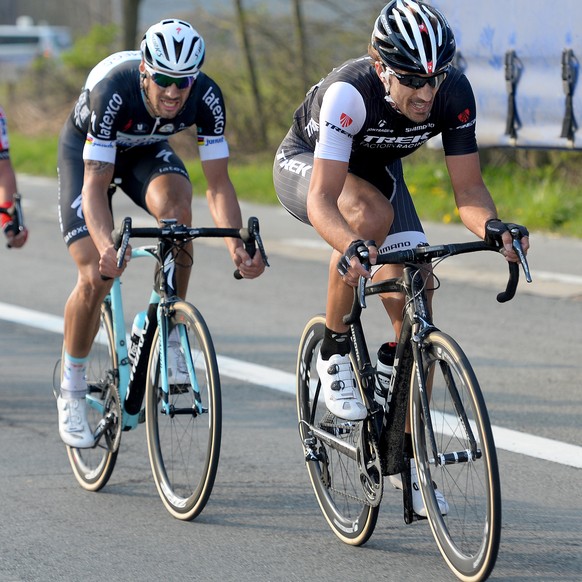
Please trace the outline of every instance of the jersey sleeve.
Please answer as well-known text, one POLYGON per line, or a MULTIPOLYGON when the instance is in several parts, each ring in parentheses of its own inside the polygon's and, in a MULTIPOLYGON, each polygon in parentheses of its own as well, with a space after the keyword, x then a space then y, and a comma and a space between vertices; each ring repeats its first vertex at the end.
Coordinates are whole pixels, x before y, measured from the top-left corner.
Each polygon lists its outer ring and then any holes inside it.
POLYGON ((469 82, 465 75, 461 75, 458 80, 448 93, 445 108, 442 135, 442 141, 445 155, 462 155, 476 152, 478 148, 476 138, 476 104, 474 95, 469 82))
POLYGON ((224 100, 220 88, 208 77, 209 85, 203 92, 199 112, 196 120, 198 148, 201 161, 225 158, 229 156, 229 150, 228 143, 224 134, 226 123, 226 116, 224 100))
POLYGON ((353 138, 363 126, 366 118, 366 108, 362 95, 352 84, 339 81, 330 85, 323 97, 319 119, 319 137, 315 148, 314 157, 333 160, 348 162, 351 154, 353 138))
POLYGON ((116 152, 116 140, 117 132, 121 130, 124 122, 125 100, 121 93, 114 88, 111 83, 104 81, 94 87, 90 95, 90 102, 89 106, 90 112, 89 126, 83 151, 83 159, 115 164, 116 152))

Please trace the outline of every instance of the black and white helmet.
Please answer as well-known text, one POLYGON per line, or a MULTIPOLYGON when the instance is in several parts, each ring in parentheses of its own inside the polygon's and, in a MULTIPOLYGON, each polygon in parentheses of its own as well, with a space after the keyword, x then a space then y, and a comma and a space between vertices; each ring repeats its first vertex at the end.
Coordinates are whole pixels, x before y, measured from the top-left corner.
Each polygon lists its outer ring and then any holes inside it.
POLYGON ((155 71, 176 77, 193 76, 197 75, 203 63, 205 55, 205 44, 203 39, 197 31, 187 22, 177 19, 166 19, 150 27, 145 34, 141 44, 141 51, 146 65, 155 71))
POLYGON ((455 54, 456 45, 453 33, 445 17, 435 8, 421 1, 413 0, 393 0, 385 6, 376 20, 371 39, 371 45, 378 53, 385 66, 412 73, 435 74, 449 66, 455 54))

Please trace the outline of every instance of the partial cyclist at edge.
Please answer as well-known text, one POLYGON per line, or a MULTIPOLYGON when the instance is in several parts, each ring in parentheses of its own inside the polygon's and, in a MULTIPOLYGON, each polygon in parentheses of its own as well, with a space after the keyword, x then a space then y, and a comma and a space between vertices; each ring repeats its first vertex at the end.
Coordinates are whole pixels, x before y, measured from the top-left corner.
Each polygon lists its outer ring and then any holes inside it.
MULTIPOLYGON (((100 306, 110 289, 113 278, 121 276, 130 258, 131 248, 127 250, 121 269, 117 267, 117 253, 112 240, 111 184, 118 186, 136 204, 158 220, 171 218, 189 227, 192 223, 192 187, 185 165, 168 142, 169 136, 195 126, 201 165, 207 183, 206 194, 211 215, 217 227, 242 228, 242 216, 235 189, 228 172, 229 148, 225 135, 226 112, 221 88, 201 70, 205 56, 205 43, 200 34, 186 21, 167 19, 151 26, 144 35, 139 51, 118 52, 99 62, 90 73, 79 97, 61 132, 58 152, 59 216, 62 235, 78 270, 78 279, 65 305, 63 380, 57 401, 59 433, 65 444, 78 448, 91 447, 94 443, 86 412, 87 384, 85 378, 86 361, 99 326, 100 306)), ((225 242, 233 261, 243 278, 254 279, 265 270, 259 252, 251 259, 240 240, 228 238, 225 242)), ((183 300, 186 296, 190 272, 192 248, 190 243, 175 257, 178 294, 183 300)))
MULTIPOLYGON (((477 236, 496 245, 509 262, 518 262, 508 225, 499 219, 494 201, 482 178, 475 130, 476 110, 474 94, 466 76, 452 65, 456 49, 454 34, 442 13, 422 1, 394 0, 387 4, 376 19, 367 54, 340 64, 312 88, 295 112, 292 126, 279 147, 274 162, 274 185, 281 204, 297 219, 312 226, 333 249, 329 266, 325 333, 317 366, 328 410, 337 417, 357 422, 367 416, 349 359, 350 339, 342 317, 349 312, 359 277, 382 279, 402 276, 402 265, 373 266, 378 254, 397 248, 411 248, 428 243, 406 184, 401 160, 439 133, 459 215, 465 226, 477 236), (372 267, 369 273, 361 264, 368 255, 372 267)), ((376 391, 385 391, 391 368, 394 342, 388 341, 378 351, 376 391)), ((403 297, 390 294, 380 296, 398 339, 402 324, 403 297)), ((418 486, 408 423, 405 438, 405 451, 410 458, 414 510, 418 515, 427 516, 418 486)), ((511 224, 520 228, 523 253, 529 249, 527 228, 511 224)), ((440 511, 447 514, 448 503, 437 489, 440 511)), ((402 488, 401 475, 389 477, 395 487, 402 488)))
MULTIPOLYGON (((9 139, 6 114, 0 105, 0 208, 12 213, 14 206, 14 198, 17 193, 17 181, 15 173, 10 157, 9 139)), ((25 227, 19 232, 15 232, 14 221, 10 214, 0 213, 0 227, 6 236, 8 248, 19 248, 24 245, 28 237, 28 231, 25 227)))

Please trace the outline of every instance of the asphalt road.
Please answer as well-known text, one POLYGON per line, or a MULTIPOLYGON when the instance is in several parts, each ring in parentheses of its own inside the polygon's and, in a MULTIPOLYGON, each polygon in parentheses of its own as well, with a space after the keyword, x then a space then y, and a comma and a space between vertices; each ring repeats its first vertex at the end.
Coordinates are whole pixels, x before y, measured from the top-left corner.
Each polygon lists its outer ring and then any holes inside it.
MULTIPOLYGON (((185 524, 170 517, 161 504, 151 477, 143 427, 123 435, 122 449, 110 483, 98 494, 84 492, 75 482, 57 432, 55 407, 51 389, 53 370, 60 353, 63 306, 76 275, 58 231, 55 180, 19 177, 31 236, 26 248, 16 251, 0 250, 0 350, 2 365, 0 388, 0 582, 96 579, 267 581, 316 580, 452 580, 425 523, 404 526, 399 494, 387 486, 380 516, 373 538, 362 548, 347 547, 335 539, 321 515, 310 488, 297 433, 292 385, 297 343, 304 324, 313 313, 323 312, 327 253, 313 233, 278 208, 243 204, 244 215, 258 215, 272 266, 259 280, 236 282, 232 277, 232 267, 220 241, 197 245, 189 298, 205 316, 220 355, 224 402, 223 444, 218 477, 209 503, 197 520, 185 524)), ((533 234, 530 262, 535 283, 521 284, 516 299, 503 306, 494 301, 507 273, 503 261, 492 253, 453 258, 437 269, 442 285, 435 302, 437 325, 454 336, 469 355, 484 390, 496 436, 501 468, 503 503, 502 545, 492 579, 516 582, 581 580, 582 566, 582 349, 582 242, 533 234)), ((125 277, 124 290, 128 326, 149 295, 152 266, 135 261, 125 277)), ((370 348, 384 341, 387 332, 378 305, 371 304, 366 315, 370 348)), ((472 237, 460 227, 426 226, 431 242, 458 242, 472 237)), ((147 223, 147 217, 116 196, 117 220, 128 212, 147 223)), ((203 200, 195 200, 195 223, 200 226, 211 225, 203 200)))

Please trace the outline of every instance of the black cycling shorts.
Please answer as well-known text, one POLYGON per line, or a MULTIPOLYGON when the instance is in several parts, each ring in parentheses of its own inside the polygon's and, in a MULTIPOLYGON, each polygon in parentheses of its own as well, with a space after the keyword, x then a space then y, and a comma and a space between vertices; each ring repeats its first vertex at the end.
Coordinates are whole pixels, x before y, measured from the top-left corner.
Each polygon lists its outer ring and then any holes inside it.
MULTIPOLYGON (((377 167, 355 167, 350 164, 348 171, 372 184, 390 200, 394 210, 394 220, 386 240, 380 247, 380 252, 404 248, 412 248, 427 243, 426 237, 412 199, 404 180, 401 160, 398 159, 385 166, 377 167)), ((276 153, 273 170, 274 185, 279 200, 285 209, 296 218, 306 224, 310 224, 307 213, 307 197, 313 164, 314 154, 302 140, 298 138, 290 131, 285 138, 276 153)))
MULTIPOLYGON (((62 235, 67 246, 79 239, 89 235, 83 214, 81 202, 84 177, 84 161, 82 157, 84 137, 75 130, 65 129, 61 134, 58 151, 58 176, 59 186, 58 197, 59 221, 62 235)), ((114 183, 132 199, 134 203, 148 212, 145 199, 150 181, 161 174, 176 173, 189 178, 187 171, 182 161, 174 151, 168 142, 164 141, 151 145, 135 147, 126 150, 118 149, 116 156, 114 183)))

